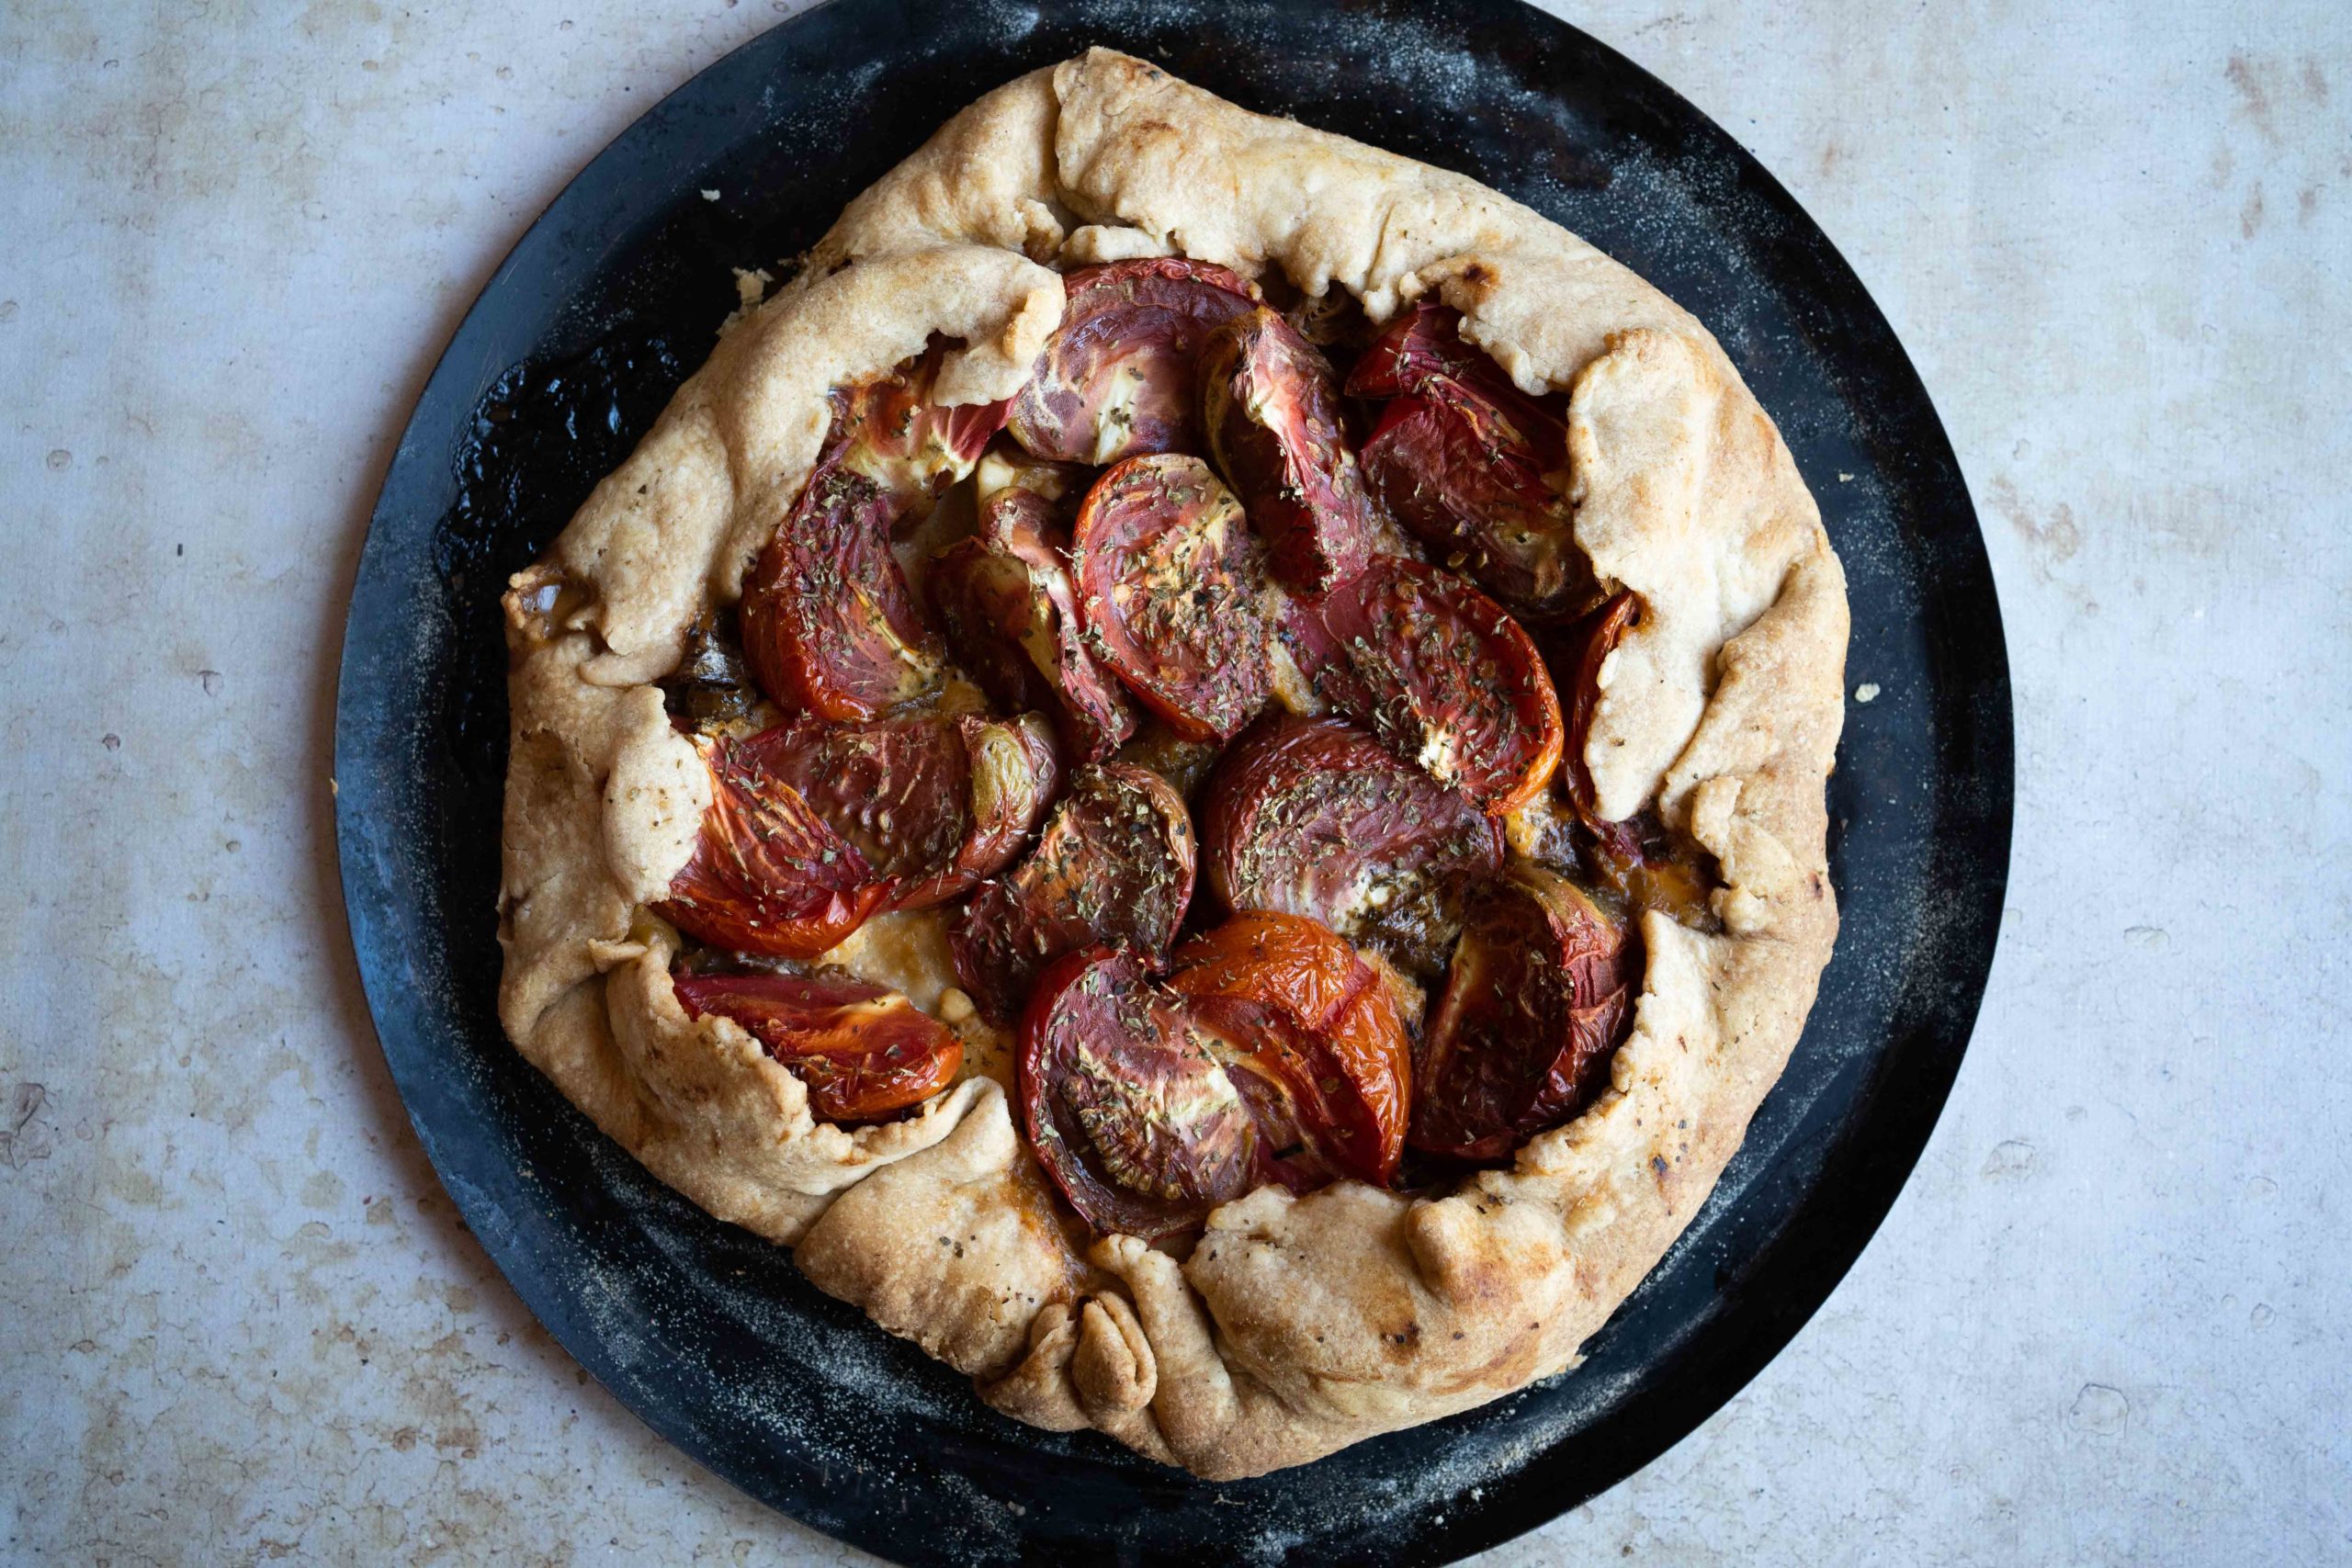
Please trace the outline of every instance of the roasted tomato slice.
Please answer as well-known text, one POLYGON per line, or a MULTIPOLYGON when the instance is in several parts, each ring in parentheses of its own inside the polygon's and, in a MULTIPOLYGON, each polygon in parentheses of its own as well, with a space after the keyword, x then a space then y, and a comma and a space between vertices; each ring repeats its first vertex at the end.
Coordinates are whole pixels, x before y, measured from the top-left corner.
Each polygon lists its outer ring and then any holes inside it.
POLYGON ((1261 553, 1238 502, 1199 458, 1170 455, 1132 458, 1111 469, 1090 490, 1080 510, 1072 550, 1080 613, 1091 645, 1120 680, 1177 734, 1187 739, 1229 739, 1264 705, 1272 689, 1261 553))
POLYGON ((1216 464, 1241 498, 1251 522, 1267 541, 1272 571, 1286 588, 1316 595, 1362 565, 1368 554, 1370 529, 1363 484, 1340 429, 1337 382, 1328 360, 1282 317, 1261 307, 1227 323, 1210 335, 1200 360, 1204 430, 1216 464))
POLYGON ((956 656, 995 702, 1011 708, 1050 712, 1070 754, 1079 761, 1102 761, 1135 732, 1136 719, 1122 688, 1084 645, 1069 570, 1069 533, 1055 515, 1054 502, 1036 491, 1016 486, 1000 491, 983 505, 980 534, 950 546, 934 561, 928 580, 933 606, 956 656))
POLYGON ((1541 412, 1541 405, 1519 389, 1485 352, 1461 336, 1461 313, 1450 307, 1426 300, 1414 305, 1384 326, 1357 361, 1345 384, 1350 396, 1383 400, 1420 393, 1441 379, 1464 384, 1497 401, 1517 400, 1541 412))
POLYGON ((870 1122, 921 1103, 951 1084, 962 1062, 963 1046, 951 1029, 918 1010, 907 998, 882 987, 845 976, 804 977, 759 974, 681 976, 673 980, 679 1000, 690 1017, 724 1016, 739 1023, 808 1086, 810 1111, 820 1122, 870 1122))
POLYGON ((1015 1017, 1034 980, 1048 962, 1063 954, 1096 945, 1128 946, 1155 964, 1163 957, 1191 900, 1196 853, 1189 818, 1181 796, 1160 777, 1138 767, 1114 761, 1080 769, 1047 821, 1034 852, 1010 874, 979 888, 949 934, 952 953, 961 983, 989 1016, 1001 1021, 1015 1017))
POLYGON ((1251 728, 1219 760, 1200 805, 1203 871, 1210 887, 1229 908, 1268 910, 1308 917, 1353 941, 1379 947, 1408 972, 1425 979, 1442 972, 1460 925, 1461 897, 1467 885, 1499 871, 1506 847, 1502 827, 1465 796, 1390 753, 1371 734, 1350 720, 1273 715, 1251 728))
POLYGON ((1422 563, 1383 556, 1332 591, 1316 613, 1297 608, 1283 625, 1300 665, 1331 704, 1369 725, 1390 750, 1421 767, 1442 784, 1461 789, 1488 813, 1499 815, 1523 803, 1552 780, 1563 746, 1560 707, 1549 674, 1525 631, 1494 602, 1459 580, 1422 563), (1310 632, 1307 648, 1293 636, 1301 627, 1310 632))
POLYGON ((1638 603, 1631 592, 1621 592, 1592 615, 1572 669, 1562 671, 1570 683, 1565 703, 1566 736, 1561 778, 1569 806, 1593 840, 1589 859, 1603 882, 1636 908, 1656 910, 1694 929, 1712 930, 1719 924, 1713 908, 1708 877, 1699 868, 1702 853, 1693 846, 1678 845, 1655 816, 1645 810, 1622 822, 1600 818, 1585 752, 1599 697, 1600 668, 1639 615, 1638 603))
POLYGON ((832 440, 842 446, 842 467, 868 478, 899 502, 899 518, 926 515, 936 498, 971 471, 991 436, 1003 425, 1007 403, 944 406, 930 400, 945 346, 936 340, 926 353, 885 377, 837 392, 832 440))
POLYGON ((746 654, 762 686, 779 705, 838 722, 862 722, 932 691, 942 676, 938 641, 919 615, 889 542, 899 522, 927 514, 939 495, 971 470, 1003 416, 1004 404, 945 408, 929 400, 944 349, 939 344, 888 376, 835 393, 835 416, 825 449, 793 508, 780 523, 745 585, 741 615, 746 654))
POLYGON ((1058 762, 1042 720, 1034 716, 1001 723, 968 716, 928 716, 839 728, 802 719, 776 746, 774 771, 863 856, 876 876, 888 884, 878 909, 919 908, 962 895, 1012 862, 1043 818, 1058 783, 1058 762))
POLYGON ((989 721, 965 715, 956 721, 966 749, 969 781, 969 828, 954 866, 957 895, 1009 866, 1029 843, 1060 789, 1061 765, 1046 719, 1033 713, 1009 721, 989 721))
POLYGON ((1608 1060, 1628 1027, 1637 956, 1628 926, 1568 880, 1523 863, 1474 895, 1445 990, 1430 1018, 1415 1083, 1409 1140, 1417 1149, 1469 1160, 1499 1159, 1533 1134, 1570 1120, 1606 1086, 1608 1060))
POLYGON ((1539 618, 1562 619, 1584 613, 1598 596, 1588 562, 1573 540, 1573 511, 1566 498, 1567 454, 1565 414, 1555 401, 1523 394, 1483 353, 1460 337, 1458 311, 1424 304, 1394 321, 1358 363, 1347 386, 1352 395, 1392 399, 1361 456, 1365 485, 1397 520, 1516 611, 1539 618))
POLYGON ((1099 948, 1066 954, 1046 970, 1019 1022, 1018 1086, 1025 1132, 1041 1164, 1078 1213, 1098 1231, 1156 1238, 1197 1224, 1212 1208, 1244 1195, 1272 1173, 1257 1123, 1235 1077, 1182 1003, 1152 982, 1143 962, 1130 952, 1099 948))
POLYGON ((836 945, 872 913, 887 891, 858 848, 841 835, 783 776, 782 766, 789 756, 789 729, 781 727, 741 740, 699 735, 693 740, 712 773, 713 795, 695 849, 655 911, 702 942, 729 950, 798 958, 812 957, 836 945))
POLYGON ((1256 307, 1246 282, 1227 268, 1176 257, 1117 262, 1074 271, 1065 277, 1065 313, 1023 390, 1012 400, 1006 423, 1021 446, 1039 457, 1105 465, 1139 454, 1202 450, 1196 421, 1198 354, 1205 336, 1218 325, 1256 307))
POLYGON ((1403 1149, 1409 1095, 1409 1040, 1391 987, 1346 942, 1315 920, 1287 914, 1250 913, 1237 916, 1177 949, 1170 987, 1191 1001, 1192 1017, 1221 1040, 1280 1175, 1295 1189, 1341 1176, 1385 1185, 1393 1176, 1403 1149))
POLYGON ((888 538, 901 502, 868 476, 844 466, 839 447, 823 460, 759 558, 744 591, 741 615, 747 655, 763 690, 785 708, 839 722, 863 722, 928 693, 940 680, 940 649, 916 609, 888 538))

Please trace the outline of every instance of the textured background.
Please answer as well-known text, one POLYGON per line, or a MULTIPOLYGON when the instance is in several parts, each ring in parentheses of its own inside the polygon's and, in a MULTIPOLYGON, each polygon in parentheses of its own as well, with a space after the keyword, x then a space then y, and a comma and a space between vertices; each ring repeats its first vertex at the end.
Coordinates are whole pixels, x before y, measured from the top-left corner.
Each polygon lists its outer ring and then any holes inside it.
MULTIPOLYGON (((1487 1562, 2311 1562, 2352 1555, 2352 1273, 2346 1253, 2352 1085, 2342 1012, 2352 890, 2352 14, 2338 1, 2228 7, 2020 0, 1920 6, 1603 2, 1562 13, 1668 80, 1751 147, 1844 248, 1918 362, 1977 494, 2004 602, 2018 703, 2018 845, 2000 957, 1971 1058, 1925 1159, 1883 1232, 1822 1313, 1749 1390, 1646 1472, 1487 1562)), ((0 1554, 62 1561, 869 1561, 752 1505, 646 1432, 538 1330, 464 1231, 416 1147, 371 1039, 339 916, 326 757, 343 602, 390 446, 457 318, 533 214, 640 109, 795 5, 540 0, 507 6, 129 3, 85 7, 0 6, 0 1554)))

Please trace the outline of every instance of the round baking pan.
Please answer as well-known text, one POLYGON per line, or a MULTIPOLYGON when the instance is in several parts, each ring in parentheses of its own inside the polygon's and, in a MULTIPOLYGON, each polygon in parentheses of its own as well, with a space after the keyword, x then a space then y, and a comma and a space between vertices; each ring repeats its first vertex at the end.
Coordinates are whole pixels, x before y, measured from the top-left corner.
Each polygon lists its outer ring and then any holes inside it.
POLYGON ((515 247, 457 332, 401 438, 368 536, 347 623, 335 742, 340 849, 352 932, 382 1047, 425 1149, 476 1235, 555 1338, 658 1432, 742 1489, 815 1528, 903 1562, 1442 1562, 1528 1530, 1623 1478, 1691 1430, 1760 1369, 1826 1297, 1883 1217, 1927 1139, 1962 1058, 1992 956, 2007 863, 2013 769, 2010 701, 1998 608, 1969 495, 1931 404, 1889 327, 1825 235, 1735 141, 1666 86, 1589 37, 1510 0, 1286 0, 1280 4, 841 0, 790 20, 720 62, 645 115, 581 174, 515 247), (1097 42, 1133 51, 1228 98, 1468 174, 1561 221, 1654 281, 1713 328, 1788 440, 1850 575, 1855 687, 1831 790, 1830 860, 1846 921, 1804 1037, 1711 1201, 1568 1373, 1466 1415, 1363 1443, 1317 1463, 1239 1483, 1205 1484, 1089 1435, 1042 1434, 989 1412, 961 1378, 808 1285, 784 1250, 702 1214, 595 1132, 503 1040, 496 1019, 494 915, 506 714, 498 595, 643 433, 738 301, 734 268, 781 273, 853 197, 980 92, 1097 42))

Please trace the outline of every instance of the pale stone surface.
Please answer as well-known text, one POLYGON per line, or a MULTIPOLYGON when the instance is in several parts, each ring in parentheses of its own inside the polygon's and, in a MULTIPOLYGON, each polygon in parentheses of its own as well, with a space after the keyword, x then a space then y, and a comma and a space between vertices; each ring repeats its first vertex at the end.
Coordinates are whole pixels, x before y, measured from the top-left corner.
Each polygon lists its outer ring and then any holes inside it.
MULTIPOLYGON (((1974 1050, 1929 1151, 1885 1229, 1818 1317, 1743 1396, 1642 1475, 1491 1562, 2309 1562, 2352 1553, 2352 1283, 2343 1244, 2352 1095, 2341 1016, 2352 871, 2352 514, 2339 489, 2352 471, 2352 15, 2336 0, 2252 8, 2023 0, 1984 7, 1595 0, 1574 18, 1673 83, 1757 151, 1846 250, 1920 365, 1977 492, 2001 586, 2018 691, 2019 845, 2002 953, 1974 1050)), ((547 1340, 460 1227, 414 1144, 368 1031, 338 912, 326 772, 334 649, 364 520, 399 426, 457 317, 530 217, 641 107, 791 6, 575 0, 416 12, 376 4, 59 6, 0 7, 0 671, 4 671, 0 941, 0 1555, 71 1562, 865 1561, 754 1506, 653 1438, 547 1340)))

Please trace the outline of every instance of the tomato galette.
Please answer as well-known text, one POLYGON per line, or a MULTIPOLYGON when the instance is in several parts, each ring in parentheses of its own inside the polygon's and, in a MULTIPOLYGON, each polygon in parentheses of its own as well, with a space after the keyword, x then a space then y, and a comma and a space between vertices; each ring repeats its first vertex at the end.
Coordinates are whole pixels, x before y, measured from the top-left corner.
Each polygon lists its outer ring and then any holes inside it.
POLYGON ((508 595, 514 728, 504 828, 503 1020, 516 1045, 606 1133, 709 1213, 791 1247, 810 1280, 975 1377, 981 1399, 1043 1427, 1090 1427, 1210 1478, 1254 1474, 1482 1403, 1562 1370, 1692 1217, 1792 1048, 1834 938, 1823 791, 1838 733, 1848 622, 1841 571, 1786 447, 1712 336, 1684 310, 1568 232, 1470 180, 1223 102, 1136 60, 1099 50, 990 92, 852 205, 788 285, 734 321, 645 439, 508 595))

